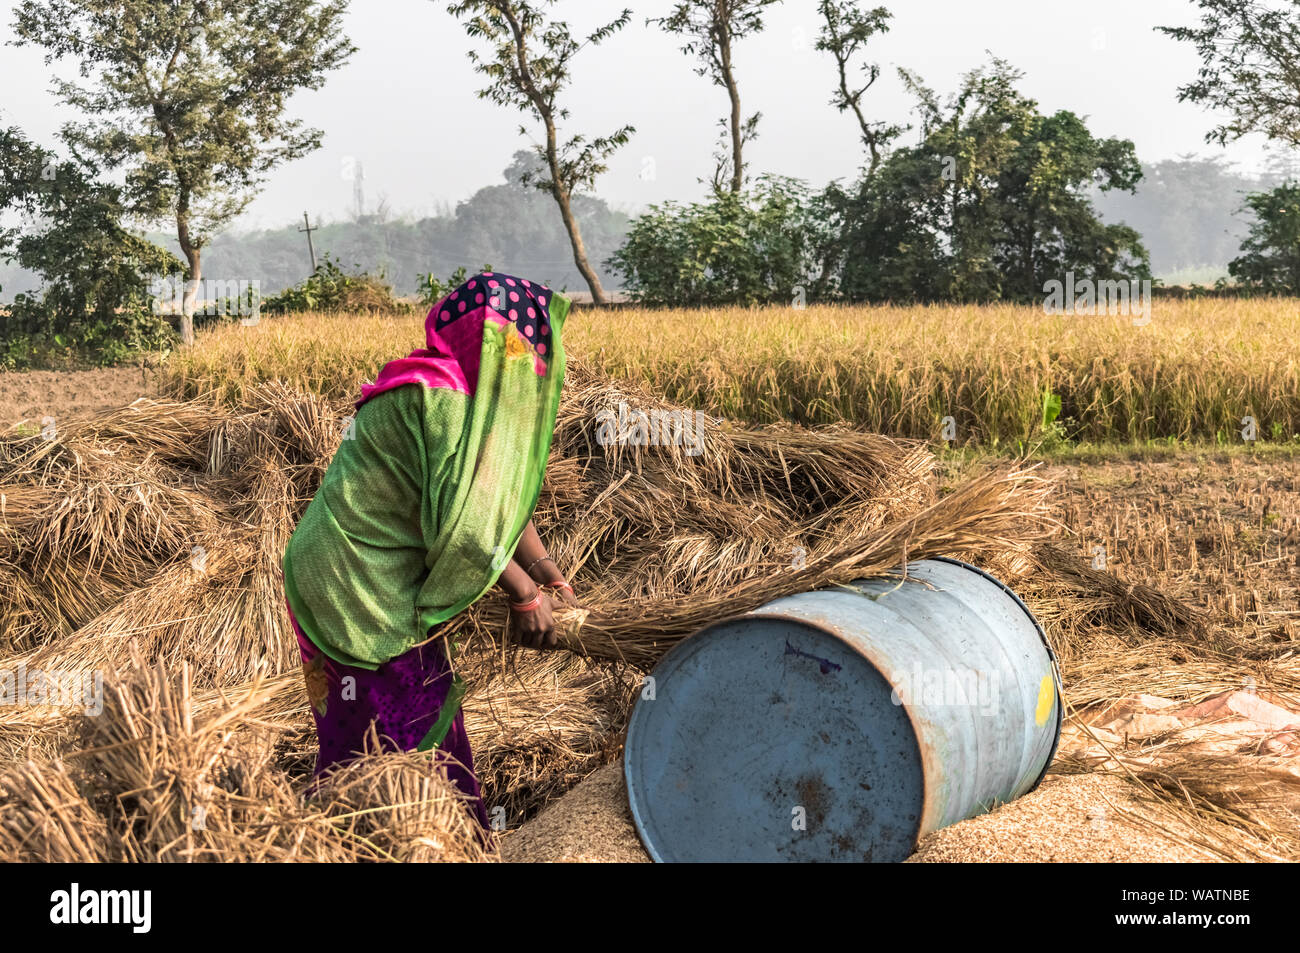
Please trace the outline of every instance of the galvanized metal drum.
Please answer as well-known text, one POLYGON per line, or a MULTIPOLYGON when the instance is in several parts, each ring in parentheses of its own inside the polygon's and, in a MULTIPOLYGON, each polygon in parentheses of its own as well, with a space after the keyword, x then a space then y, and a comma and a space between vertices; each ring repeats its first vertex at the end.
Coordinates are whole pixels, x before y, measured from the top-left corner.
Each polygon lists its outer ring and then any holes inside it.
POLYGON ((655 861, 902 861, 925 834, 1025 794, 1038 784, 1054 754, 1060 733, 1059 672, 1041 627, 1020 599, 1000 581, 969 564, 940 558, 912 564, 907 578, 879 579, 781 598, 750 613, 708 626, 667 653, 643 688, 628 727, 625 770, 632 814, 642 841, 655 861))

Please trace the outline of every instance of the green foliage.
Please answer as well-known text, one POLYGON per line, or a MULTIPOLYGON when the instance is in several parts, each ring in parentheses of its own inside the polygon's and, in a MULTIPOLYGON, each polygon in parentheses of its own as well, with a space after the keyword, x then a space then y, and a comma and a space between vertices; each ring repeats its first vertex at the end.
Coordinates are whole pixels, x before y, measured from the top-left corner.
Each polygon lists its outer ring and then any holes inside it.
POLYGON ((842 273, 840 291, 851 300, 894 301, 952 300, 969 302, 1041 300, 1044 282, 1072 271, 1095 280, 1150 277, 1147 255, 1136 232, 1123 225, 1104 225, 1097 217, 1090 198, 1092 188, 1132 190, 1142 175, 1131 141, 1093 138, 1080 118, 1066 110, 1046 116, 1014 87, 1022 75, 1000 60, 991 67, 968 74, 957 93, 945 105, 912 74, 903 77, 918 99, 922 136, 919 145, 895 151, 851 192, 833 186, 826 195, 842 222, 842 238, 833 250, 842 273))
POLYGON ((489 84, 479 91, 479 97, 529 114, 546 126, 549 138, 534 149, 544 171, 531 172, 523 183, 549 193, 566 193, 592 187, 596 178, 607 170, 606 159, 629 141, 636 129, 628 124, 604 136, 591 139, 579 134, 562 143, 555 138, 555 120, 568 116, 558 103, 560 93, 572 82, 572 58, 586 46, 600 44, 627 25, 632 14, 626 10, 585 37, 574 37, 566 21, 546 19, 542 9, 547 4, 524 0, 462 0, 448 5, 448 12, 461 20, 469 37, 486 41, 491 51, 485 55, 471 48, 467 53, 477 72, 486 77, 489 84), (520 62, 527 63, 527 71, 520 71, 520 62))
MULTIPOLYGON (((448 12, 461 20, 468 35, 487 44, 485 55, 471 48, 468 56, 476 71, 487 78, 487 85, 478 91, 480 97, 522 112, 541 125, 544 135, 533 150, 539 163, 526 171, 521 184, 546 192, 555 200, 571 242, 574 263, 590 289, 594 303, 605 303, 605 292, 587 254, 573 203, 574 192, 593 187, 595 179, 607 170, 607 159, 630 140, 636 129, 627 124, 602 137, 588 138, 580 133, 562 141, 558 124, 569 117, 568 109, 560 104, 560 94, 572 81, 572 58, 585 47, 600 45, 631 22, 631 11, 627 9, 583 38, 575 37, 566 21, 547 18, 544 11, 553 0, 459 0, 448 5, 448 12)), ((520 133, 528 136, 528 127, 521 126, 520 133)))
POLYGON ((1069 428, 1075 421, 1061 417, 1063 402, 1061 395, 1055 394, 1049 386, 1043 388, 1039 397, 1039 411, 1035 441, 1016 440, 1019 455, 1055 453, 1070 445, 1069 428))
POLYGON ((1062 417, 1063 400, 1061 395, 1053 392, 1050 388, 1044 388, 1042 411, 1040 423, 1040 451, 1056 451, 1071 443, 1071 434, 1077 427, 1077 421, 1072 418, 1062 417))
POLYGON ((1244 254, 1229 263, 1229 274, 1236 279, 1242 290, 1268 294, 1291 295, 1300 294, 1300 184, 1288 183, 1269 191, 1254 193, 1247 197, 1246 203, 1255 216, 1248 235, 1240 247, 1244 254))
POLYGON ((1165 34, 1192 45, 1201 62, 1195 79, 1179 88, 1179 100, 1197 103, 1227 118, 1205 135, 1208 143, 1224 144, 1254 133, 1300 147, 1300 9, 1295 2, 1265 3, 1254 0, 1193 0, 1202 17, 1196 26, 1158 27, 1165 34))
POLYGON ((1060 395, 1053 393, 1048 387, 1043 390, 1043 399, 1041 421, 1041 428, 1046 430, 1054 425, 1059 417, 1062 409, 1062 401, 1060 395))
POLYGON ((764 10, 782 0, 679 0, 666 17, 652 18, 647 21, 683 38, 681 52, 696 59, 696 74, 710 78, 713 84, 726 90, 730 101, 730 116, 717 121, 721 130, 722 144, 715 153, 715 169, 710 182, 715 193, 726 189, 739 194, 748 180, 743 153, 744 146, 756 138, 761 113, 756 112, 747 118, 742 117, 733 53, 735 42, 762 31, 764 10))
MULTIPOLYGON (((122 171, 122 202, 136 221, 172 223, 192 281, 201 279, 201 251, 212 235, 246 209, 272 170, 319 147, 323 133, 285 115, 288 98, 301 89, 320 89, 328 72, 341 66, 356 49, 341 31, 347 0, 32 0, 22 0, 15 9, 15 43, 43 47, 49 63, 66 57, 77 61, 79 81, 56 81, 55 90, 84 119, 63 125, 61 136, 78 153, 96 156, 106 168, 122 171)), ((189 307, 180 318, 182 341, 192 344, 193 324, 189 307)))
POLYGON ((835 182, 816 196, 795 180, 766 177, 754 191, 736 196, 718 195, 706 203, 658 205, 634 221, 625 244, 611 259, 635 299, 652 304, 728 304, 845 299, 853 301, 1041 302, 1046 280, 1063 280, 1069 270, 1095 281, 1149 278, 1147 254, 1135 231, 1123 225, 1105 225, 1097 217, 1089 196, 1094 188, 1132 190, 1141 175, 1131 141, 1094 138, 1074 113, 1040 114, 1035 103, 1015 90, 1019 74, 999 60, 990 69, 973 72, 946 106, 914 77, 904 75, 917 97, 922 120, 920 144, 895 151, 848 189, 835 182))
POLYGON ((605 160, 628 141, 636 129, 628 124, 605 136, 589 139, 577 134, 561 144, 555 137, 555 120, 568 116, 558 103, 560 93, 572 82, 572 58, 585 47, 599 45, 626 26, 632 16, 630 10, 622 10, 616 18, 583 37, 575 37, 566 21, 547 19, 543 11, 548 0, 461 0, 448 4, 448 12, 461 20, 469 38, 485 41, 490 51, 485 54, 471 48, 467 54, 476 71, 487 79, 487 85, 477 93, 479 97, 523 112, 542 122, 548 131, 547 141, 534 147, 541 166, 526 177, 524 184, 549 193, 566 193, 592 187, 596 178, 606 170, 605 160))
POLYGON ((378 314, 394 314, 409 311, 409 306, 397 300, 383 275, 351 274, 344 271, 335 260, 326 254, 313 274, 301 283, 263 301, 262 312, 271 315, 306 312, 352 312, 378 314))
POLYGON ((782 0, 679 0, 668 16, 650 20, 666 31, 684 37, 682 52, 697 59, 696 71, 698 75, 707 76, 718 86, 726 86, 724 72, 727 66, 720 48, 721 37, 731 41, 742 39, 762 31, 764 27, 763 17, 764 9, 782 0))
POLYGON ((761 303, 812 300, 819 275, 812 271, 819 227, 813 198, 804 186, 792 179, 765 176, 748 193, 719 192, 703 203, 653 205, 633 222, 625 244, 611 258, 609 264, 624 275, 624 286, 635 300, 654 305, 752 305, 761 303))
POLYGON ((145 218, 184 217, 196 243, 203 244, 209 233, 242 212, 272 168, 318 148, 323 133, 284 116, 286 101, 298 89, 320 89, 328 72, 344 64, 355 48, 341 32, 346 0, 278 0, 273 4, 254 0, 170 0, 24 0, 17 6, 14 27, 18 43, 42 46, 52 60, 70 57, 79 61, 87 84, 59 83, 62 99, 90 119, 64 128, 64 136, 74 145, 126 170, 125 199, 133 213, 145 218))
POLYGON ((86 160, 60 161, 51 152, 33 145, 15 129, 0 130, 0 207, 22 214, 33 227, 0 229, 0 255, 42 276, 43 289, 17 296, 7 313, 0 313, 1 364, 14 367, 54 359, 116 363, 134 352, 168 350, 175 337, 166 320, 154 312, 149 278, 180 269, 180 262, 166 251, 126 230, 122 224, 125 214, 119 187, 99 183, 95 166, 86 160))
POLYGON ((823 21, 815 46, 817 50, 830 53, 837 66, 838 86, 830 102, 841 112, 852 111, 858 123, 862 142, 870 157, 868 175, 874 174, 888 145, 904 131, 903 127, 867 119, 862 107, 862 98, 879 79, 880 69, 876 63, 863 63, 854 71, 855 60, 874 36, 888 32, 892 15, 884 6, 862 11, 854 0, 820 0, 817 10, 823 21), (863 80, 850 79, 850 72, 861 72, 863 80))

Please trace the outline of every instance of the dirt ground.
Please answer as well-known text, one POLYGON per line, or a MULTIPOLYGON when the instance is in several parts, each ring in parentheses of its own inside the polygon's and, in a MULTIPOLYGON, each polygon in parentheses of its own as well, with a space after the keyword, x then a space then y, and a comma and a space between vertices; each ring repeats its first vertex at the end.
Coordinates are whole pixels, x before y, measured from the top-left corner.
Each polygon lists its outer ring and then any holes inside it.
POLYGON ((153 391, 146 371, 136 367, 116 367, 102 370, 0 372, 0 431, 23 421, 37 425, 47 417, 59 418, 84 414, 128 404, 153 391))

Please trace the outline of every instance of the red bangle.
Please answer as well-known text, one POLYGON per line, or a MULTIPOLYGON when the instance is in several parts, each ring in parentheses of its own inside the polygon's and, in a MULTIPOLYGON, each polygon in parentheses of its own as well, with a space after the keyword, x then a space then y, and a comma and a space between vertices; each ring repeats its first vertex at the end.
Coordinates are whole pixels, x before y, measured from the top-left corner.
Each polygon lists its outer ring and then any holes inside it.
POLYGON ((520 612, 528 612, 537 609, 541 604, 541 594, 540 590, 534 597, 526 602, 520 603, 510 601, 510 607, 513 611, 520 612))
POLYGON ((552 588, 557 589, 567 589, 572 595, 574 591, 572 585, 564 580, 546 583, 541 586, 542 589, 552 588))

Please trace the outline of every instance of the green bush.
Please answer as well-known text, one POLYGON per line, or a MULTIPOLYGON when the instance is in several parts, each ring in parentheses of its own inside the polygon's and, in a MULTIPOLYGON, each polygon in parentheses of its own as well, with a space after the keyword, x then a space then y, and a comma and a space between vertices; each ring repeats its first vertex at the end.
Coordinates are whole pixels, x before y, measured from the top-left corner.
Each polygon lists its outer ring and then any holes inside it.
POLYGON ((607 262, 624 276, 624 287, 636 301, 653 305, 750 305, 811 300, 820 272, 814 265, 821 228, 815 200, 803 184, 788 178, 763 176, 753 190, 740 194, 717 192, 706 202, 683 205, 675 202, 651 206, 648 212, 633 220, 625 243, 607 262))
MULTIPOLYGON (((470 278, 466 266, 459 266, 446 281, 437 279, 432 272, 419 274, 417 290, 420 302, 425 308, 431 308, 470 278)), ((494 270, 492 265, 486 264, 482 267, 481 272, 490 272, 494 270)))
POLYGON ((261 311, 269 315, 318 311, 323 312, 338 312, 342 311, 377 314, 389 314, 410 311, 410 306, 398 300, 383 275, 348 274, 327 254, 310 277, 299 284, 263 301, 261 311))
POLYGON ((40 295, 18 295, 8 312, 0 312, 0 367, 19 369, 34 367, 83 365, 110 366, 147 354, 166 354, 176 343, 176 332, 165 319, 151 312, 148 301, 133 302, 107 319, 90 315, 78 321, 67 320, 67 312, 61 310, 56 296, 46 292, 40 295))
POLYGON ((1269 191, 1249 194, 1245 204, 1256 216, 1240 249, 1245 253, 1228 264, 1229 273, 1238 283, 1238 290, 1267 294, 1292 295, 1300 293, 1300 184, 1287 183, 1269 191))

